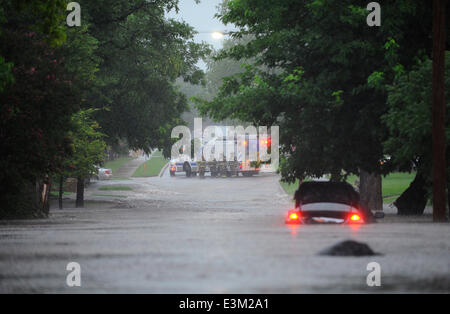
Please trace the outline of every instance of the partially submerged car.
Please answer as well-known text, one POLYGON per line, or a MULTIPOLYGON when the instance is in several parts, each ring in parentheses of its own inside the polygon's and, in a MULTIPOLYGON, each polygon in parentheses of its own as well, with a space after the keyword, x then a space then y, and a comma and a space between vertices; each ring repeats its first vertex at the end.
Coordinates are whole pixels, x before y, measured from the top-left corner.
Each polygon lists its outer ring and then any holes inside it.
MULTIPOLYGON (((328 223, 335 224, 361 224, 375 222, 375 217, 371 211, 361 204, 359 193, 349 184, 345 182, 305 182, 301 184, 296 192, 294 197, 296 204, 296 208, 288 212, 286 220, 286 224, 309 224, 320 223, 324 224, 328 223)), ((380 214, 378 218, 382 218, 380 214)))

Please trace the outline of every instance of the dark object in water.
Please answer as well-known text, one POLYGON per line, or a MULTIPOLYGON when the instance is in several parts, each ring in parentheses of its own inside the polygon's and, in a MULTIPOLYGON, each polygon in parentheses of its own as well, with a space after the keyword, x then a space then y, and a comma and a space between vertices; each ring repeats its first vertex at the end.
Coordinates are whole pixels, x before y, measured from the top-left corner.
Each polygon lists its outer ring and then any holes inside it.
POLYGON ((324 250, 319 253, 320 255, 333 256, 374 256, 379 254, 374 252, 367 244, 358 242, 351 240, 347 240, 336 244, 324 250))
POLYGON ((398 215, 423 215, 426 205, 428 199, 427 194, 427 184, 425 179, 418 173, 413 181, 410 185, 393 203, 396 207, 398 211, 398 215))

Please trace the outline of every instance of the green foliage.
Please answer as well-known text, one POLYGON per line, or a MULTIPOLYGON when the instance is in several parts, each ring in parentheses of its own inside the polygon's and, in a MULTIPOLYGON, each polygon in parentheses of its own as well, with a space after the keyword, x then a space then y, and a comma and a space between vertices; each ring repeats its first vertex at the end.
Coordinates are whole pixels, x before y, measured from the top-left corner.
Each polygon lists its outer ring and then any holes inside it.
MULTIPOLYGON (((221 51, 214 51, 206 60, 208 68, 206 75, 207 86, 210 93, 214 96, 216 95, 223 82, 224 78, 240 73, 245 72, 245 65, 252 64, 254 63, 254 60, 246 59, 235 60, 231 58, 220 59, 221 51)), ((223 46, 223 52, 231 49, 238 44, 244 44, 249 42, 251 37, 247 36, 247 37, 238 39, 234 38, 230 38, 224 39, 223 46)))
MULTIPOLYGON (((388 86, 388 99, 389 111, 382 118, 383 122, 389 130, 389 136, 385 142, 386 152, 391 155, 395 163, 401 165, 407 170, 413 168, 417 168, 427 176, 431 176, 432 146, 432 114, 431 110, 432 106, 432 63, 430 59, 426 58, 423 60, 419 60, 411 70, 400 75, 396 78, 392 85, 388 86)), ((450 52, 446 52, 446 98, 450 97, 450 52)), ((447 146, 450 146, 450 116, 446 115, 446 132, 447 146)), ((447 102, 446 112, 450 112, 450 103, 447 102)), ((448 167, 450 171, 450 165, 448 167)))
POLYGON ((72 130, 68 133, 72 140, 73 153, 71 157, 66 160, 66 168, 65 175, 69 177, 80 178, 84 178, 96 175, 98 171, 96 167, 104 162, 104 156, 106 148, 106 143, 103 141, 104 135, 98 131, 99 127, 98 123, 92 119, 92 116, 95 111, 94 109, 86 109, 75 113, 72 117, 72 130))
POLYGON ((175 85, 175 80, 180 77, 189 82, 197 84, 203 80, 203 73, 196 65, 198 60, 210 51, 205 45, 194 43, 194 29, 185 23, 166 19, 165 12, 172 8, 177 8, 178 0, 161 0, 150 2, 143 0, 122 1, 118 0, 87 1, 79 1, 84 10, 83 23, 89 23, 89 34, 98 41, 97 57, 101 59, 101 66, 96 74, 97 82, 89 89, 88 104, 103 109, 95 115, 103 130, 108 136, 108 143, 112 145, 124 139, 132 149, 143 149, 147 152, 152 148, 165 148, 165 153, 170 153, 170 133, 173 127, 182 123, 181 114, 188 109, 186 97, 179 92, 175 85))
POLYGON ((0 12, 0 23, 2 23, 4 27, 8 28, 14 25, 19 29, 26 30, 30 30, 42 34, 45 41, 52 46, 57 46, 62 44, 65 40, 66 36, 64 24, 66 16, 66 7, 68 2, 61 0, 1 0, 2 12, 0 12), (21 21, 26 20, 26 23, 16 23, 18 22, 15 17, 20 17, 21 21))
POLYGON ((281 162, 281 172, 285 180, 293 181, 297 178, 319 177, 327 173, 358 173, 360 168, 370 172, 386 173, 393 168, 380 165, 380 160, 384 158, 383 142, 387 135, 386 129, 379 118, 388 111, 386 85, 414 63, 415 57, 429 53, 431 28, 431 4, 425 1, 411 2, 383 1, 383 21, 381 27, 370 28, 366 25, 367 1, 320 1, 277 0, 260 2, 249 0, 228 0, 218 15, 223 22, 236 24, 240 30, 232 35, 238 39, 251 34, 251 38, 248 42, 236 44, 218 54, 218 59, 253 59, 254 63, 243 72, 224 79, 218 94, 212 101, 207 100, 197 101, 200 112, 219 120, 229 117, 251 122, 257 125, 279 124, 281 150, 284 156, 281 162))
POLYGON ((73 27, 67 29, 67 38, 62 48, 65 59, 65 68, 71 73, 76 74, 79 84, 83 84, 80 89, 85 89, 96 80, 95 73, 99 71, 99 66, 101 59, 96 54, 99 44, 98 40, 89 34, 89 27, 87 23, 83 23, 81 27, 73 27))
POLYGON ((13 212, 19 209, 30 209, 43 210, 33 202, 40 198, 36 196, 28 196, 29 204, 22 195, 25 189, 33 191, 32 187, 43 180, 48 183, 48 176, 52 173, 60 171, 66 158, 70 153, 70 140, 67 135, 70 128, 70 120, 72 113, 77 110, 77 98, 73 90, 74 76, 65 69, 62 63, 63 57, 59 51, 44 42, 41 35, 31 32, 22 33, 15 28, 3 28, 1 38, 0 53, 6 61, 15 65, 10 69, 15 81, 9 83, 0 94, 0 150, 3 154, 0 163, 0 184, 3 188, 0 202, 7 212, 13 212))
MULTIPOLYGON (((64 30, 61 26, 61 22, 64 16, 62 13, 65 9, 65 2, 62 0, 53 0, 49 1, 37 0, 28 1, 22 0, 2 0, 0 10, 0 37, 4 28, 22 28, 22 32, 33 30, 38 31, 43 35, 46 42, 55 45, 61 44, 65 38, 65 34, 64 30), (22 21, 25 19, 27 23, 18 23, 17 17, 20 13, 22 21)), ((14 82, 14 78, 12 72, 13 63, 4 59, 4 56, 0 55, 0 92, 2 92, 7 85, 14 82)))
POLYGON ((130 191, 134 190, 129 186, 115 185, 106 185, 108 186, 103 186, 98 189, 101 191, 130 191))
POLYGON ((86 98, 82 91, 93 82, 99 61, 93 54, 97 46, 97 42, 87 34, 87 25, 79 29, 67 29, 65 25, 66 8, 67 2, 60 0, 43 1, 39 0, 25 1, 11 1, 3 0, 0 15, 1 42, 0 47, 0 122, 2 131, 0 135, 0 149, 5 154, 0 164, 0 183, 5 187, 0 202, 12 213, 22 210, 30 213, 32 208, 45 213, 48 208, 45 196, 38 205, 35 200, 41 199, 36 189, 51 182, 51 174, 65 172, 66 163, 73 153, 73 126, 72 115, 77 112, 86 98), (22 196, 25 190, 27 197, 22 196))
POLYGON ((73 176, 87 176, 95 172, 93 165, 101 163, 105 146, 104 138, 111 144, 127 141, 132 148, 170 147, 170 132, 173 125, 181 124, 180 114, 186 109, 187 100, 174 85, 175 79, 180 78, 196 84, 202 81, 204 75, 196 66, 197 61, 209 51, 204 44, 196 44, 193 39, 194 30, 185 23, 166 19, 165 14, 168 10, 177 9, 178 0, 139 0, 123 1, 119 0, 79 1, 82 8, 82 27, 68 28, 65 24, 67 2, 62 0, 0 0, 0 145, 0 149, 4 155, 0 161, 0 183, 3 188, 0 203, 11 212, 17 212, 21 207, 26 211, 35 206, 23 201, 21 191, 26 186, 30 196, 27 200, 38 199, 35 184, 50 183, 50 174, 62 173, 73 176), (102 137, 100 131, 109 136, 102 137))
POLYGON ((4 58, 0 56, 0 92, 2 92, 6 86, 14 82, 14 79, 11 73, 12 67, 13 69, 13 64, 10 62, 5 62, 4 58))
MULTIPOLYGON (((402 173, 396 172, 388 175, 382 178, 382 195, 385 203, 391 203, 404 192, 415 178, 416 173, 402 173)), ((297 180, 293 183, 279 182, 286 193, 293 196, 295 192, 298 188, 299 180, 297 180)), ((350 175, 346 181, 351 184, 355 186, 355 182, 360 178, 354 175, 350 175)))

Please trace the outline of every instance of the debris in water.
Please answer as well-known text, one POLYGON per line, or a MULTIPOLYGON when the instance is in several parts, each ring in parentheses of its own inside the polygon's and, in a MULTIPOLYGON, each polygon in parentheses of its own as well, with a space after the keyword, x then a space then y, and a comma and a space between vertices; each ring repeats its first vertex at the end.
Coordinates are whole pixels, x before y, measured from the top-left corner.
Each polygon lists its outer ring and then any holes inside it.
POLYGON ((320 252, 319 255, 334 256, 368 256, 381 255, 374 252, 367 244, 358 242, 351 240, 347 240, 336 244, 320 252))

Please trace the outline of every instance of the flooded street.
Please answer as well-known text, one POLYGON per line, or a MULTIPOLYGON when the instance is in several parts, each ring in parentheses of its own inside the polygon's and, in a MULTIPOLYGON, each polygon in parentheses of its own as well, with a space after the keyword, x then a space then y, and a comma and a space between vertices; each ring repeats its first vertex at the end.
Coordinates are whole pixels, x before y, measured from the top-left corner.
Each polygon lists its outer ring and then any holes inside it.
POLYGON ((284 223, 285 214, 293 203, 278 184, 279 177, 272 174, 263 174, 250 178, 186 178, 182 175, 171 179, 167 173, 161 178, 155 178, 97 182, 90 186, 86 194, 87 203, 85 209, 74 209, 72 202, 63 210, 52 208, 50 219, 0 222, 0 293, 23 292, 90 293, 94 292, 183 293, 291 293, 314 292, 450 292, 450 229, 448 224, 431 224, 431 215, 413 219, 401 218, 391 214, 377 224, 356 227, 336 225, 306 226, 287 227, 284 223), (323 249, 347 238, 364 242, 383 255, 371 257, 327 257, 316 254, 323 249), (67 287, 66 281, 68 262, 78 262, 81 267, 81 287, 67 287), (374 261, 381 265, 381 287, 367 287, 367 264, 374 261), (118 197, 98 196, 98 185, 125 184, 134 189, 127 192, 107 192, 118 197))

